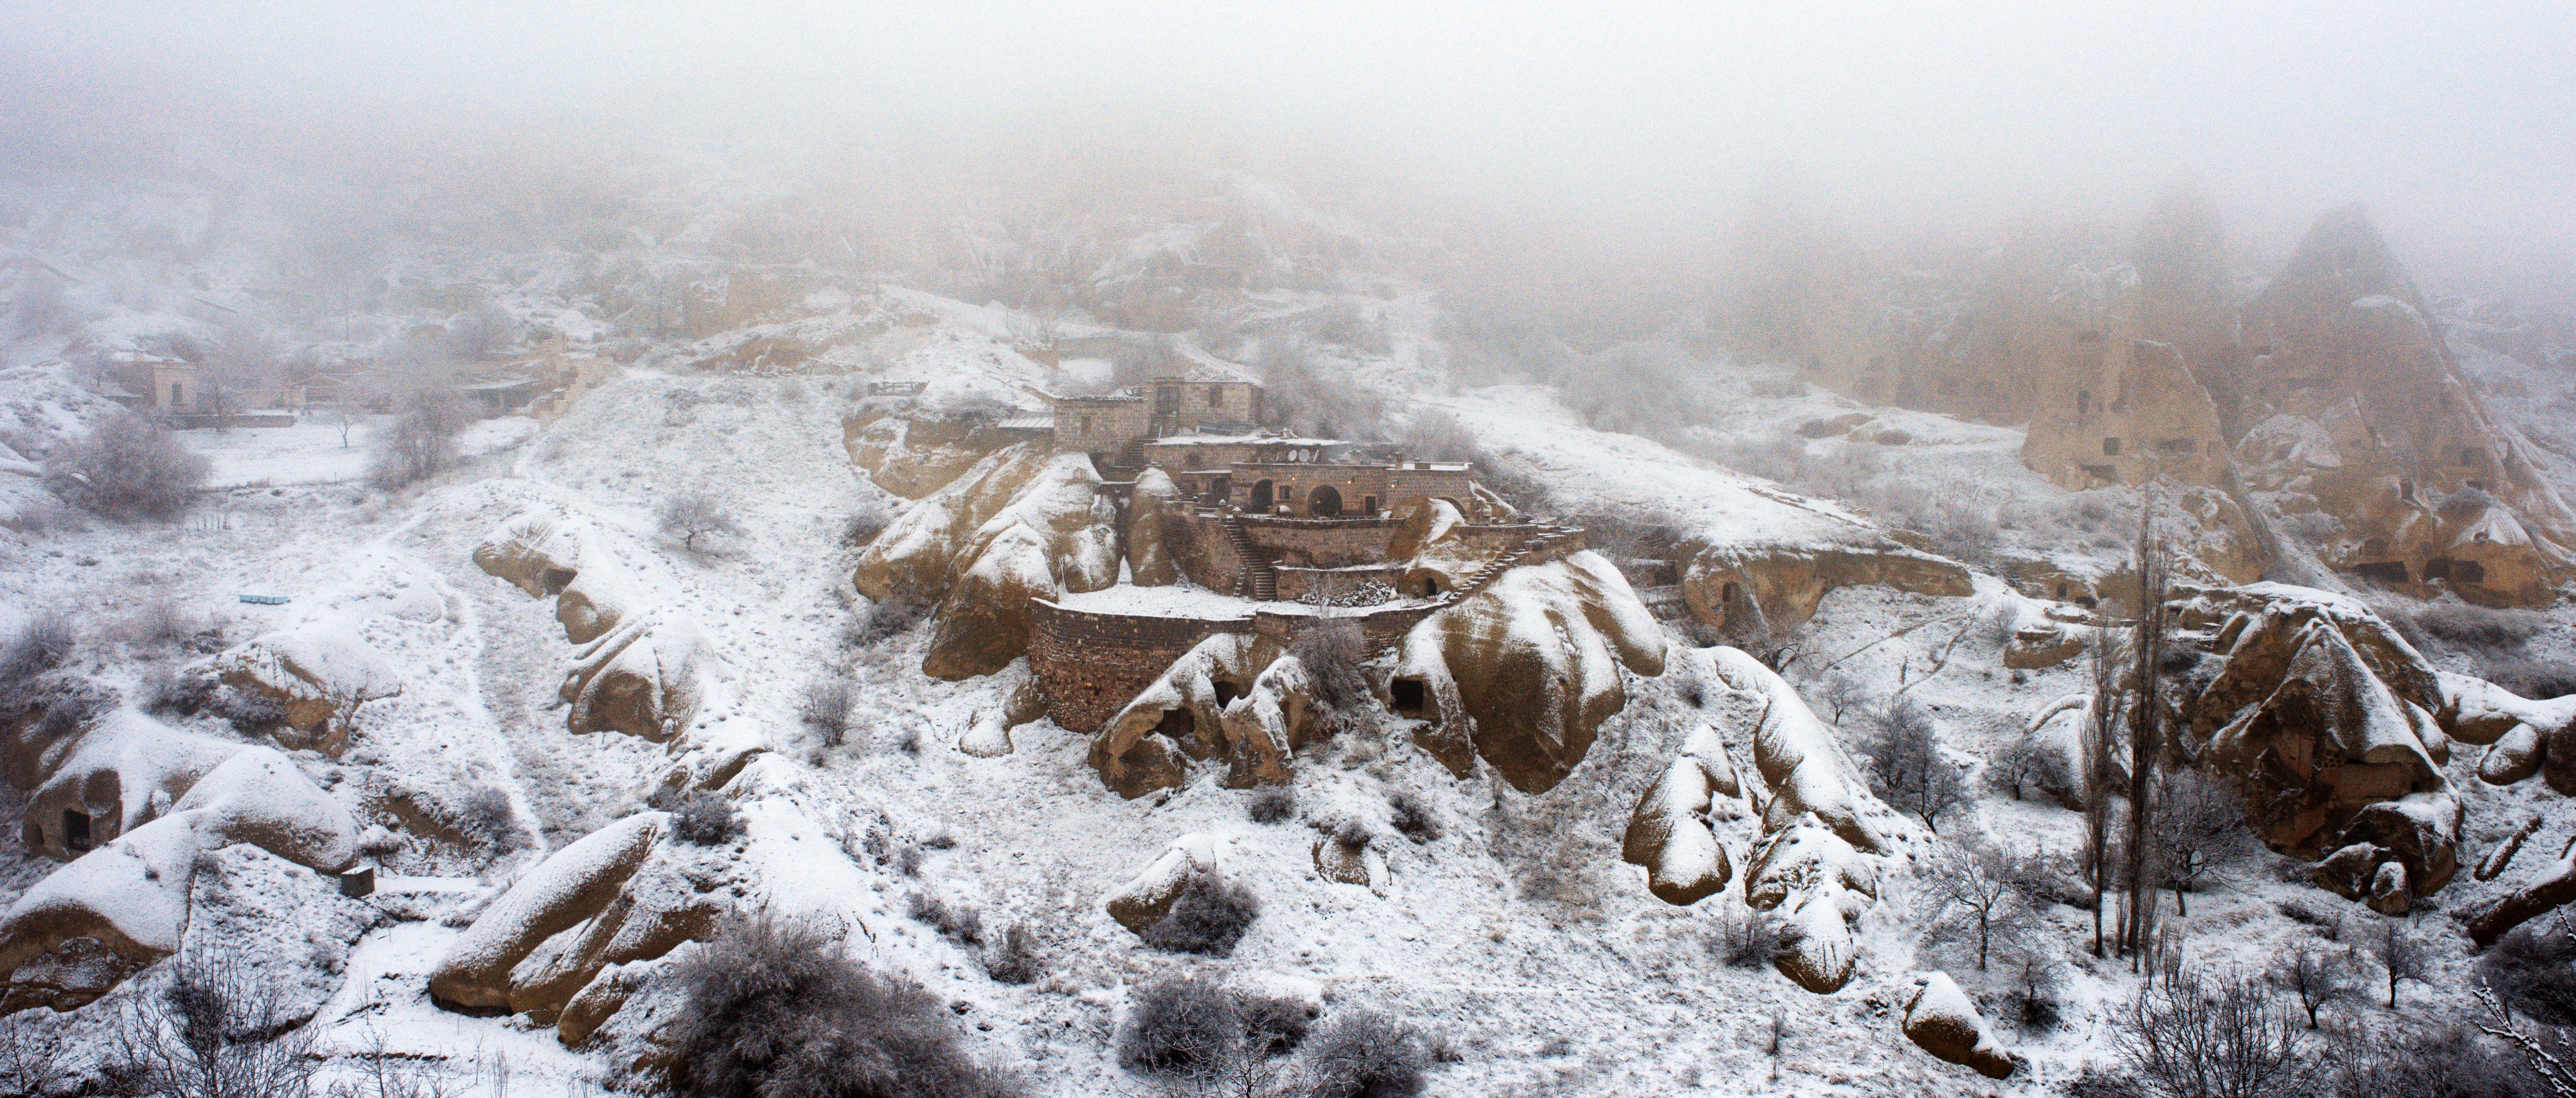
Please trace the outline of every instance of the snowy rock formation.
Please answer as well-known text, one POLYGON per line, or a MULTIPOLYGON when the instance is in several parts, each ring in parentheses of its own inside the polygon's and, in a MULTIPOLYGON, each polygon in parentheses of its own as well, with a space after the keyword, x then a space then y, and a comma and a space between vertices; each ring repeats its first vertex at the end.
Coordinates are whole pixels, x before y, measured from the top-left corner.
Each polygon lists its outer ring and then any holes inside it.
POLYGON ((2008 1078, 2016 1068, 2013 1060, 1993 1035, 1973 1002, 1947 973, 1935 971, 1917 977, 1904 1008, 1903 1033, 1916 1044, 1942 1060, 1967 1066, 1992 1079, 2008 1078))
POLYGON ((226 686, 270 700, 284 712, 284 726, 275 733, 280 744, 291 750, 312 749, 337 758, 347 747, 358 707, 366 702, 400 695, 403 681, 384 658, 351 628, 336 622, 318 622, 258 637, 245 646, 215 658, 207 668, 226 686))

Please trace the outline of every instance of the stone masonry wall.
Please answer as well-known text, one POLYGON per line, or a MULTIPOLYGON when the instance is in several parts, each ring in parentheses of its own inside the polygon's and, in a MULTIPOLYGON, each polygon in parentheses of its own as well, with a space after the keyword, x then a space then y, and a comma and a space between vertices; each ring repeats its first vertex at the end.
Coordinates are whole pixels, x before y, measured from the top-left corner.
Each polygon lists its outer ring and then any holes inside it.
POLYGON ((1079 733, 1093 733, 1170 667, 1171 663, 1207 637, 1226 632, 1252 633, 1254 623, 1243 619, 1211 621, 1166 617, 1093 613, 1066 609, 1045 600, 1030 601, 1032 633, 1028 654, 1051 717, 1061 726, 1079 733))

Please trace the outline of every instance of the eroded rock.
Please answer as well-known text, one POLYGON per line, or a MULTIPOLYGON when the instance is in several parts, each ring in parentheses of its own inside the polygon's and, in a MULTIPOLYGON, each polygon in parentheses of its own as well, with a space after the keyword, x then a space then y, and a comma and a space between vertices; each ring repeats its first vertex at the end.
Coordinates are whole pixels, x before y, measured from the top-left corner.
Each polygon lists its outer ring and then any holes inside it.
POLYGON ((1935 971, 1916 977, 1913 991, 1905 1003, 1902 1030, 1908 1038, 1939 1059, 1972 1068, 1991 1079, 2008 1078, 2016 1068, 2011 1057, 1993 1035, 1975 1005, 1946 973, 1935 971))
POLYGON ((319 622, 260 636, 241 648, 214 658, 208 667, 226 686, 270 700, 284 712, 284 727, 275 734, 282 747, 315 750, 336 757, 346 749, 358 708, 367 702, 400 695, 403 681, 387 661, 352 628, 336 622, 319 622))
POLYGON ((1713 728, 1703 727, 1693 732, 1666 771, 1640 796, 1622 840, 1622 860, 1648 869, 1648 890, 1667 903, 1686 906, 1719 892, 1732 878, 1732 869, 1725 850, 1706 820, 1716 811, 1740 813, 1741 786, 1723 743, 1713 728), (1720 798, 1728 807, 1718 808, 1720 798))

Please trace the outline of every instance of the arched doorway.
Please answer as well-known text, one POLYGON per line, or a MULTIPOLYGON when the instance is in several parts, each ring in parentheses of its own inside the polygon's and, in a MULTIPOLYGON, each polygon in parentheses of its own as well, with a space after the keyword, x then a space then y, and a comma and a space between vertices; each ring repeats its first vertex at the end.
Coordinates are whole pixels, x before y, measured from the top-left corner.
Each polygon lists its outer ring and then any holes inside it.
POLYGON ((1341 516, 1342 502, 1337 489, 1330 486, 1319 486, 1313 489, 1309 497, 1307 510, 1310 517, 1329 518, 1341 516))
POLYGON ((1265 478, 1255 483, 1251 490, 1245 510, 1255 514, 1268 514, 1274 506, 1274 482, 1265 478))

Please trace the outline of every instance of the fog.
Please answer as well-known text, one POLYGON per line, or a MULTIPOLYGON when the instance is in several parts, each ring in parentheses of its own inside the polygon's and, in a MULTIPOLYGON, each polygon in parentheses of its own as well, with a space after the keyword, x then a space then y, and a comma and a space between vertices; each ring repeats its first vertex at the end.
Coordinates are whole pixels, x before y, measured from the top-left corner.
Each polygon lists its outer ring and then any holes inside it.
POLYGON ((2130 224, 2168 178, 2196 174, 2217 199, 2242 262, 2267 271, 2318 210, 2362 201, 2428 284, 2565 305, 2576 227, 2576 8, 2556 3, 2489 4, 2150 5, 2117 11, 2067 3, 1905 4, 1825 12, 1760 5, 1627 5, 1496 12, 1477 5, 701 5, 373 5, 176 3, 137 6, 10 4, 0 54, 9 71, 5 160, 21 178, 140 155, 184 156, 190 142, 287 158, 328 176, 379 164, 412 178, 502 149, 546 147, 609 175, 642 149, 711 148, 736 169, 838 149, 907 165, 907 183, 953 194, 1094 155, 1124 171, 1243 164, 1361 206, 1374 194, 1448 222, 1505 223, 1608 255, 1656 257, 1680 278, 1714 255, 1729 212, 1756 181, 1787 170, 1838 221, 1872 237, 1977 233, 2010 218, 2061 217, 2130 224))

